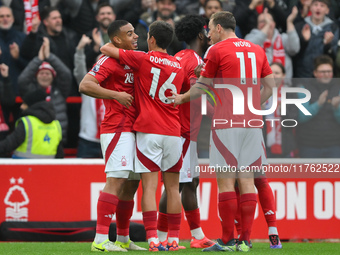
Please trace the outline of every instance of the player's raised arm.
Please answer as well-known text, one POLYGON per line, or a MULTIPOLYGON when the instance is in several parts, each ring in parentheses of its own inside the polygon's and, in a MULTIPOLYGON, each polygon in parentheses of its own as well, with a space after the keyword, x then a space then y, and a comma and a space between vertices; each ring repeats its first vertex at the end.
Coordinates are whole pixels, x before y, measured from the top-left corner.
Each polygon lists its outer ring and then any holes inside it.
POLYGON ((92 97, 103 99, 112 99, 116 100, 121 104, 128 108, 130 106, 131 106, 133 100, 133 96, 125 92, 119 92, 101 87, 98 82, 96 78, 91 75, 87 74, 86 74, 81 82, 79 86, 79 92, 92 97))
POLYGON ((119 59, 119 48, 118 48, 113 44, 111 43, 107 43, 101 47, 100 50, 103 54, 116 59, 119 59))
POLYGON ((260 93, 261 97, 261 105, 264 103, 271 97, 273 89, 276 86, 275 83, 273 74, 269 74, 261 80, 263 86, 260 93))

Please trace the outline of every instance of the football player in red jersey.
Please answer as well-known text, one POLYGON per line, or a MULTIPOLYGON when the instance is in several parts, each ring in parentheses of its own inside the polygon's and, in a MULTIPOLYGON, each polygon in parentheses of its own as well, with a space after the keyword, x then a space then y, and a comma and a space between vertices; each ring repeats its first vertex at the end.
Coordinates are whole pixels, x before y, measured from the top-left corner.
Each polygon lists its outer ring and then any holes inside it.
MULTIPOLYGON (((105 115, 100 128, 100 139, 103 156, 105 160, 106 184, 98 199, 97 210, 97 222, 95 239, 91 247, 91 251, 111 251, 146 250, 132 243, 129 237, 129 222, 131 217, 134 204, 133 198, 139 184, 139 180, 133 180, 126 182, 129 176, 133 175, 133 165, 135 149, 135 133, 131 130, 136 117, 136 110, 133 101, 134 90, 133 77, 133 73, 130 67, 126 65, 121 65, 117 60, 103 55, 83 79, 79 87, 80 92, 90 96, 103 99, 105 107, 105 115), (109 227, 114 213, 116 213, 117 219, 117 240, 115 244, 108 240, 109 227)), ((127 49, 136 49, 138 36, 134 33, 134 29, 132 25, 126 21, 117 20, 110 24, 108 30, 108 34, 113 45, 120 48, 127 49)))
POLYGON ((205 91, 199 88, 216 90, 211 85, 219 84, 224 90, 219 89, 217 93, 221 99, 222 105, 216 105, 213 118, 210 159, 210 165, 215 166, 219 193, 218 209, 221 220, 223 234, 216 244, 203 251, 249 251, 250 234, 253 222, 257 199, 254 187, 254 171, 243 171, 249 167, 261 169, 262 135, 261 128, 252 126, 250 122, 255 121, 262 122, 262 116, 257 115, 248 105, 248 100, 240 100, 252 96, 253 109, 261 109, 261 105, 272 95, 272 90, 275 86, 272 72, 263 49, 252 43, 238 38, 235 34, 236 20, 231 12, 219 12, 212 15, 209 25, 209 36, 213 44, 207 51, 204 60, 204 64, 200 77, 194 86, 186 93, 182 95, 175 94, 171 99, 175 101, 175 105, 184 103, 199 97, 205 91), (235 190, 235 180, 237 180, 240 188, 240 207, 242 227, 242 232, 237 245, 234 240, 234 221, 238 205, 235 190), (219 171, 222 167, 229 171, 219 171), (263 88, 261 89, 260 77, 262 82, 263 88), (227 120, 221 122, 214 120, 227 120))
MULTIPOLYGON (((180 174, 180 188, 182 203, 190 229, 192 237, 190 248, 206 248, 215 244, 205 236, 200 225, 200 212, 198 207, 196 194, 199 181, 199 172, 194 169, 198 166, 197 145, 197 138, 202 118, 200 104, 200 99, 196 99, 192 107, 188 104, 180 105, 181 136, 183 147, 182 153, 183 157, 183 165, 180 174)), ((179 60, 186 75, 181 92, 183 93, 189 90, 191 85, 195 84, 197 78, 195 74, 195 68, 204 62, 201 58, 208 46, 208 39, 204 28, 205 24, 204 18, 198 15, 187 15, 178 22, 175 27, 175 31, 177 38, 187 44, 187 48, 177 53, 175 57, 179 60)), ((163 243, 167 243, 168 226, 167 221, 166 206, 167 196, 164 190, 159 205, 159 214, 157 227, 159 240, 163 243)))
POLYGON ((104 45, 101 49, 102 53, 117 59, 123 64, 130 66, 134 70, 135 88, 135 98, 138 115, 133 127, 136 132, 136 148, 135 171, 141 174, 143 191, 142 200, 143 221, 146 231, 150 251, 171 250, 178 250, 179 233, 181 218, 181 204, 179 192, 179 174, 182 164, 181 126, 179 121, 178 110, 167 97, 173 92, 180 92, 183 83, 184 75, 181 64, 176 58, 167 54, 166 49, 171 42, 174 34, 173 27, 164 21, 155 21, 149 26, 148 39, 149 53, 119 49, 111 44, 104 45), (157 207, 155 197, 158 181, 158 171, 162 171, 165 188, 167 192, 167 212, 169 233, 167 249, 160 243, 157 234, 157 207))

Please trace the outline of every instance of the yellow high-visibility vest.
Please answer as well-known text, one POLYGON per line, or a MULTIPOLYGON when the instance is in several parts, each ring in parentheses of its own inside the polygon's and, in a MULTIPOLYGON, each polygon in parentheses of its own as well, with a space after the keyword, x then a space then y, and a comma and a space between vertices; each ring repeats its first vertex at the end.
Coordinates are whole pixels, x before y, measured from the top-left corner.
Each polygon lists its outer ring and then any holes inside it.
MULTIPOLYGON (((25 141, 15 150, 13 154, 17 157, 22 158, 32 158, 36 159, 41 158, 55 158, 57 151, 58 146, 62 138, 62 132, 60 124, 58 120, 55 120, 50 123, 45 123, 41 121, 41 120, 34 116, 25 116, 20 119, 23 123, 25 127, 25 141)), ((17 125, 19 120, 18 120, 16 124, 17 125)))

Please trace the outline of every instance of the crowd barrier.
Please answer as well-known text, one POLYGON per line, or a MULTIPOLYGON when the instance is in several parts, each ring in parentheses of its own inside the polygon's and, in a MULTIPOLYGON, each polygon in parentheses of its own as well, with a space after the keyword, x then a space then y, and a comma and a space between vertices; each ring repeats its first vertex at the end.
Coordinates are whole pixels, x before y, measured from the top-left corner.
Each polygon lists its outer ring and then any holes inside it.
MULTIPOLYGON (((104 162, 100 159, 21 160, 7 159, 1 159, 0 164, 0 222, 9 221, 29 222, 33 221, 60 222, 95 221, 97 198, 105 183, 104 162)), ((340 239, 340 177, 339 168, 340 160, 312 159, 278 159, 268 161, 272 167, 276 166, 279 171, 289 166, 291 171, 310 171, 310 174, 300 175, 283 175, 278 178, 274 175, 268 174, 270 184, 276 198, 276 211, 278 227, 281 239, 340 239), (332 174, 324 175, 325 171, 331 171, 332 174)), ((204 174, 200 180, 198 194, 201 216, 201 224, 205 233, 209 238, 216 239, 221 237, 221 230, 217 207, 217 185, 213 174, 209 175, 204 174)), ((251 238, 257 239, 267 239, 267 227, 260 206, 257 207, 251 238)), ((135 198, 135 206, 132 218, 133 222, 142 223, 142 215, 140 201, 142 191, 140 187, 135 198)), ((180 239, 190 239, 190 230, 183 215, 180 234, 180 239)), ((208 160, 200 160, 201 169, 207 168, 208 160)), ((160 182, 157 193, 157 200, 159 199, 163 188, 160 182)))

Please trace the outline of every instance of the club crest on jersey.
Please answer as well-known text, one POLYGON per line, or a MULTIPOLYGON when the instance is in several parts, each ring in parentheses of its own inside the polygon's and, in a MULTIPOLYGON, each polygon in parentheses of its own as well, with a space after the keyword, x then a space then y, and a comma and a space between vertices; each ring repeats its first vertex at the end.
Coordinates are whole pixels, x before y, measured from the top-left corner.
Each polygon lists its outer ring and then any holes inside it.
POLYGON ((126 156, 122 156, 121 163, 122 166, 127 166, 127 161, 125 157, 126 156))

